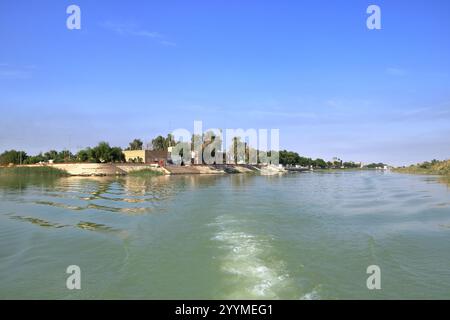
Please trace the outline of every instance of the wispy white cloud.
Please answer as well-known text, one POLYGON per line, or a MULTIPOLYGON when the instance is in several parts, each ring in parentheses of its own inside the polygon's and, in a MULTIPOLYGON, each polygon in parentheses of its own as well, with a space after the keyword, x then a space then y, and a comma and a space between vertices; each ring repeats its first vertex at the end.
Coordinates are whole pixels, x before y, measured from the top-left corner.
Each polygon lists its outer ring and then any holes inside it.
POLYGON ((162 44, 166 46, 176 46, 176 43, 174 42, 164 40, 160 42, 162 44))
POLYGON ((165 36, 155 31, 151 31, 140 28, 137 24, 133 23, 116 23, 108 21, 100 24, 102 27, 115 33, 122 36, 128 36, 141 37, 156 40, 161 44, 165 46, 176 46, 176 43, 171 41, 167 40, 165 36))
POLYGON ((409 110, 401 111, 396 115, 398 119, 402 120, 423 122, 436 121, 440 120, 447 121, 450 117, 450 102, 446 101, 436 105, 424 107, 421 107, 409 110))

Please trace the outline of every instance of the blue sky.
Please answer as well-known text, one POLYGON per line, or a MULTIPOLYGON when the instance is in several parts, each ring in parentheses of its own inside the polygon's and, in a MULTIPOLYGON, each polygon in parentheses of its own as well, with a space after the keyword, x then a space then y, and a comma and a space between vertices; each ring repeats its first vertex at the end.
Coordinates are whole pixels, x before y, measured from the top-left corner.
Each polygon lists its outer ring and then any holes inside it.
POLYGON ((37 1, 1 0, 0 9, 0 150, 15 148, 34 153, 52 148, 77 150, 103 140, 124 147, 135 137, 148 141, 153 137, 180 128, 193 129, 193 120, 202 120, 205 128, 279 128, 281 148, 298 151, 302 155, 327 159, 337 156, 345 160, 370 162, 381 161, 396 165, 413 163, 434 158, 450 158, 450 0, 399 1, 359 0, 261 1, 123 1, 41 0, 37 1), (368 30, 366 8, 371 4, 380 5, 382 13, 382 30, 368 30), (82 15, 81 30, 68 30, 66 8, 72 4, 80 5, 82 15))

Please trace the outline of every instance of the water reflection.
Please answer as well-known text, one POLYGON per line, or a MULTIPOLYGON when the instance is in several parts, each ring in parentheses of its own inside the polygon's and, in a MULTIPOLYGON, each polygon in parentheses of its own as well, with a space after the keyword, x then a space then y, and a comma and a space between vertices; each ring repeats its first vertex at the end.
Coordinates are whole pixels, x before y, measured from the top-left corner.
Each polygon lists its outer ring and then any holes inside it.
POLYGON ((111 227, 104 224, 86 221, 81 221, 78 223, 73 225, 71 224, 62 224, 54 222, 49 221, 41 218, 37 218, 29 216, 24 216, 11 214, 7 214, 11 219, 22 222, 30 223, 34 225, 46 228, 53 228, 57 229, 70 227, 73 228, 77 228, 89 231, 108 233, 117 234, 120 238, 124 239, 128 237, 128 233, 127 231, 111 227))
POLYGON ((440 177, 439 181, 442 183, 446 184, 450 189, 450 176, 442 176, 444 177, 440 177))
POLYGON ((167 204, 171 203, 177 194, 184 191, 199 188, 207 188, 216 184, 223 177, 215 176, 207 176, 191 175, 179 176, 137 177, 54 177, 32 176, 17 176, 0 177, 0 194, 7 199, 9 194, 14 198, 13 200, 40 206, 47 206, 72 211, 94 210, 131 215, 139 215, 164 211, 167 204), (22 198, 17 197, 18 193, 22 198))
POLYGON ((64 225, 47 221, 42 219, 35 218, 26 216, 13 215, 9 215, 11 219, 12 219, 24 222, 28 222, 39 226, 44 227, 60 228, 67 227, 67 225, 64 225))
POLYGON ((69 177, 67 178, 61 178, 49 185, 47 185, 38 193, 39 197, 34 203, 40 205, 44 205, 76 211, 87 210, 91 209, 109 212, 128 214, 143 214, 152 212, 162 204, 172 198, 180 187, 168 182, 168 177, 157 177, 143 178, 127 177, 123 178, 109 177, 69 177))
POLYGON ((57 183, 60 178, 52 176, 37 176, 29 175, 31 176, 23 175, 2 175, 0 178, 0 192, 5 192, 12 189, 16 193, 25 191, 28 187, 48 188, 53 186, 57 183))
POLYGON ((76 226, 76 227, 87 230, 94 231, 103 231, 105 232, 116 231, 114 228, 107 226, 103 224, 100 224, 92 222, 80 221, 76 226))

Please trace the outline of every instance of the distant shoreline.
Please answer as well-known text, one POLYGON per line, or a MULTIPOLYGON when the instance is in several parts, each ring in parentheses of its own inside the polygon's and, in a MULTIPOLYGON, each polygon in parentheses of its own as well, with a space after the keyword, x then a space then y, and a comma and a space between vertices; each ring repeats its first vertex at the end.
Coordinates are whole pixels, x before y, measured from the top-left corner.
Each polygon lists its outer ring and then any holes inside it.
POLYGON ((393 172, 412 174, 437 175, 450 177, 450 160, 441 161, 434 160, 430 162, 425 162, 414 165, 407 167, 395 168, 393 172))
POLYGON ((152 164, 122 163, 60 163, 56 164, 45 164, 19 165, 0 167, 0 174, 21 175, 34 174, 43 175, 88 177, 97 176, 124 176, 128 175, 137 176, 179 175, 186 174, 221 174, 244 173, 255 173, 259 170, 255 166, 243 165, 204 165, 182 166, 167 166, 163 167, 158 165, 152 164))
POLYGON ((156 164, 132 163, 62 163, 50 164, 47 163, 43 164, 18 165, 10 166, 0 166, 0 176, 9 175, 25 176, 30 175, 53 176, 101 177, 105 176, 129 176, 142 177, 170 175, 212 175, 245 174, 272 175, 287 173, 306 172, 319 172, 317 173, 330 172, 363 171, 386 171, 383 169, 361 168, 343 168, 304 170, 292 170, 292 168, 288 168, 273 166, 237 164, 201 165, 177 166, 173 165, 165 166, 160 166, 156 164))

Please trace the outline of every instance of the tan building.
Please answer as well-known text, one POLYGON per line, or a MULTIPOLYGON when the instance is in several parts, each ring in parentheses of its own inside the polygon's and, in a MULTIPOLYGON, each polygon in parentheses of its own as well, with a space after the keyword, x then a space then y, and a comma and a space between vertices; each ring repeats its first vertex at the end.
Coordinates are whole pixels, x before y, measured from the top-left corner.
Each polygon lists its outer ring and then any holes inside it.
POLYGON ((125 162, 138 163, 157 163, 163 166, 167 165, 168 156, 168 152, 165 150, 124 150, 123 153, 125 157, 125 162))

